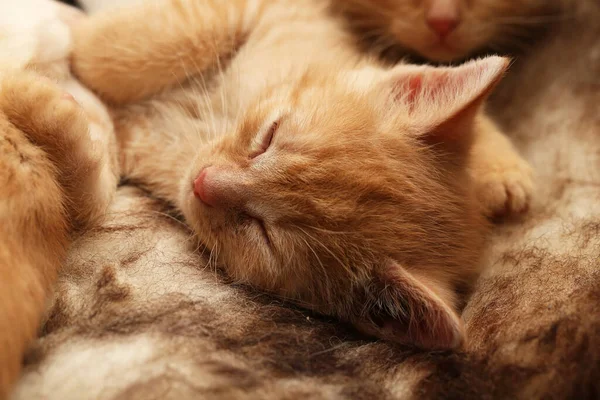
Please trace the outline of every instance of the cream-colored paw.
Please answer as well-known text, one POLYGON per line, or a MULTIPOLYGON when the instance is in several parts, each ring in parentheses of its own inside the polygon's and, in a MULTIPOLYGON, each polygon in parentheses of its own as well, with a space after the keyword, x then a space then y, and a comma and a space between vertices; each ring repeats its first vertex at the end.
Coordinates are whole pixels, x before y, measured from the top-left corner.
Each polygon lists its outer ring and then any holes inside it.
POLYGON ((528 211, 534 187, 533 178, 533 170, 526 161, 516 154, 511 154, 510 156, 496 160, 489 160, 471 171, 476 187, 476 192, 486 215, 496 217, 512 216, 522 214, 528 211))

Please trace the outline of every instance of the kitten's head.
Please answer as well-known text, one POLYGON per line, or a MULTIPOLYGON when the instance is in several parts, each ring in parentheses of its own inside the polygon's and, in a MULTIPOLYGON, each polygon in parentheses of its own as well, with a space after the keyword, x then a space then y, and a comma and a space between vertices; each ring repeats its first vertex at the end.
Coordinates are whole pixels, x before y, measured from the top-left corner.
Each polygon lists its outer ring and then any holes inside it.
POLYGON ((528 37, 533 28, 539 28, 548 24, 550 15, 557 9, 557 0, 340 0, 333 3, 346 14, 352 25, 372 43, 376 43, 384 49, 398 45, 429 60, 443 62, 464 59, 473 54, 483 50, 504 51, 515 46, 519 47, 528 37))
POLYGON ((451 348, 463 342, 463 329, 455 310, 455 290, 473 279, 483 243, 484 221, 474 200, 466 173, 474 117, 481 102, 506 68, 506 60, 496 56, 456 68, 401 66, 389 71, 365 70, 333 73, 331 68, 308 71, 301 82, 287 87, 272 88, 248 110, 230 134, 204 147, 182 184, 181 202, 184 215, 227 273, 237 280, 277 294, 319 312, 349 320, 365 332, 387 339, 429 348, 451 348))

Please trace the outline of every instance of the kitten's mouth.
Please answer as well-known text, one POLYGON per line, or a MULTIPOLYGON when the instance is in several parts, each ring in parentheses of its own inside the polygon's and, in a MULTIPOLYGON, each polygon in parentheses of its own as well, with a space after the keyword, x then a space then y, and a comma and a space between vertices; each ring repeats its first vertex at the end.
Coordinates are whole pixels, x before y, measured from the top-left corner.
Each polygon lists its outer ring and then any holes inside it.
POLYGON ((457 51, 456 47, 452 45, 452 43, 445 39, 440 39, 433 43, 430 47, 431 50, 438 51, 454 52, 457 51))
POLYGON ((431 58, 437 61, 443 62, 447 62, 452 61, 461 56, 462 52, 459 48, 445 40, 435 42, 431 45, 427 47, 423 53, 424 56, 431 58))

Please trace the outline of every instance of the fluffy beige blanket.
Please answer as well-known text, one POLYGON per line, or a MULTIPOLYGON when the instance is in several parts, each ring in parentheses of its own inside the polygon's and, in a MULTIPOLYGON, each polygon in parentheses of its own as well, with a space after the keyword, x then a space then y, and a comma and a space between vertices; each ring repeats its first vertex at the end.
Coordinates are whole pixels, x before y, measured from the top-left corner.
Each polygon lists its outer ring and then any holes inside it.
POLYGON ((497 226, 486 261, 487 269, 464 313, 469 339, 465 352, 423 352, 362 339, 345 325, 318 317, 242 287, 231 286, 220 273, 204 268, 207 260, 191 246, 187 227, 171 216, 166 206, 138 189, 126 185, 121 187, 106 224, 76 241, 60 280, 55 301, 41 336, 27 356, 26 368, 13 399, 191 399, 232 398, 289 399, 305 398, 422 399, 549 398, 598 398, 600 391, 600 3, 596 0, 573 0, 571 10, 527 56, 517 61, 489 106, 537 171, 538 187, 532 211, 526 219, 497 226))

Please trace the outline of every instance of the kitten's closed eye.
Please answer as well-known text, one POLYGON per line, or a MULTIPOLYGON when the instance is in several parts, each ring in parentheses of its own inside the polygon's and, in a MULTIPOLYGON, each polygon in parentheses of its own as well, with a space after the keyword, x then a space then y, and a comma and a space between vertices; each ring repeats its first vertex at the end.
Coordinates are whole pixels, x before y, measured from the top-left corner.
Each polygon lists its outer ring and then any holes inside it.
POLYGON ((272 243, 269 232, 263 219, 252 214, 253 213, 244 212, 243 216, 260 231, 260 233, 266 243, 268 247, 271 247, 272 243))
POLYGON ((258 140, 260 141, 257 149, 250 154, 250 159, 253 159, 261 155, 266 152, 269 148, 272 142, 274 136, 280 124, 279 119, 278 121, 273 122, 269 128, 258 140))

